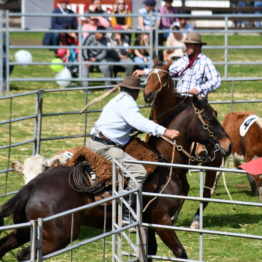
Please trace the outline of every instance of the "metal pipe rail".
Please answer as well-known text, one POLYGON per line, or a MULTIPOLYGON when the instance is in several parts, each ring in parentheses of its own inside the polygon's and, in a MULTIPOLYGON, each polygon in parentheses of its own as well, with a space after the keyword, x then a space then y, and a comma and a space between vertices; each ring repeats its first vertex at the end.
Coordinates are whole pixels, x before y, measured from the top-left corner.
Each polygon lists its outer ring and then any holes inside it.
MULTIPOLYGON (((204 48, 211 50, 212 49, 224 49, 224 60, 221 62, 215 61, 214 64, 224 66, 224 78, 228 79, 227 71, 227 67, 233 65, 243 65, 247 64, 254 65, 262 65, 262 62, 258 61, 254 62, 228 61, 228 50, 237 49, 261 49, 261 46, 229 46, 227 42, 228 34, 239 32, 242 30, 230 30, 227 25, 229 17, 236 17, 241 16, 245 17, 245 15, 212 15, 212 17, 205 15, 176 14, 171 16, 178 17, 189 17, 192 19, 202 19, 205 17, 209 18, 223 19, 225 22, 225 30, 204 30, 196 29, 195 32, 210 33, 217 33, 225 35, 224 44, 223 46, 209 46, 204 48)), ((7 33, 21 32, 25 33, 42 32, 77 32, 80 36, 83 31, 80 27, 76 30, 32 30, 14 29, 10 28, 8 23, 10 19, 9 18, 13 16, 30 16, 37 17, 45 16, 50 17, 55 16, 63 16, 58 14, 45 14, 41 13, 37 14, 12 13, 6 12, 7 22, 7 33)), ((10 78, 8 69, 10 65, 22 65, 15 62, 11 62, 7 60, 6 85, 6 91, 1 86, 0 90, 0 94, 5 92, 9 94, 9 83, 26 81, 31 82, 53 82, 57 80, 54 78, 10 78)), ((9 38, 8 34, 6 41, 7 47, 7 56, 9 56, 10 50, 22 48, 27 49, 39 49, 56 48, 56 46, 42 46, 8 45, 9 38)), ((157 52, 164 49, 165 47, 156 45, 155 47, 152 41, 158 42, 158 33, 167 32, 164 30, 157 29, 156 30, 155 39, 153 39, 152 31, 147 31, 150 35, 150 53, 157 52)), ((103 81, 111 81, 116 79, 108 78, 82 78, 80 73, 79 77, 71 79, 74 81, 90 81, 94 82, 103 81)), ((63 63, 66 65, 74 65, 79 67, 90 64, 91 62, 84 62, 81 58, 76 62, 63 63)), ((117 66, 120 65, 137 65, 133 62, 131 63, 110 62, 106 62, 105 64, 117 66)), ((82 42, 81 40, 77 46, 63 46, 63 48, 77 48, 81 50, 86 48, 82 46, 82 42)), ((33 62, 28 65, 51 65, 51 63, 43 62, 33 62)), ((130 45, 129 49, 144 49, 148 47, 130 45)), ((246 30, 245 33, 261 33, 262 30, 246 30)), ((140 33, 142 32, 136 29, 131 29, 129 33, 140 33)), ((69 16, 81 18, 84 16, 76 13, 69 16)), ((123 17, 127 16, 136 17, 140 15, 139 14, 123 15, 123 17)), ((112 14, 100 14, 103 16, 108 17, 112 16, 112 14)), ((118 30, 115 32, 126 33, 126 30, 118 30)), ((152 66, 150 63, 144 63, 145 65, 152 66)), ((123 79, 118 77, 117 81, 121 81, 123 79)), ((111 32, 111 30, 104 30, 107 32, 111 32)), ((92 64, 97 65, 100 63, 93 63, 92 64)), ((125 48, 123 47, 114 47, 117 48, 125 48)), ((252 15, 252 17, 256 17, 256 15, 252 15)), ((68 79, 60 79, 61 81, 68 79)), ((96 47, 88 47, 91 48, 98 48, 96 47)), ((165 16, 170 17, 169 14, 165 16)), ((57 46, 58 49, 61 46, 57 46)), ((89 14, 85 16, 90 16, 89 14)), ((247 17, 251 15, 246 15, 247 17)), ((111 47, 104 47, 107 48, 111 47)), ((81 74, 81 67, 80 72, 81 74)))

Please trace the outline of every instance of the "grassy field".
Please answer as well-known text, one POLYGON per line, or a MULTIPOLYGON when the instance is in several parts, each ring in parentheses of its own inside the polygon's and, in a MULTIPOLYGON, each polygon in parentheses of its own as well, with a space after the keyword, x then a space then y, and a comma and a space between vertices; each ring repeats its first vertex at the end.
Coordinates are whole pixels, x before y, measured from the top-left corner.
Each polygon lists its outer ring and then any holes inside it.
MULTIPOLYGON (((225 205, 212 203, 206 209, 204 215, 204 228, 213 230, 262 235, 262 229, 261 208, 225 205)), ((242 239, 212 235, 204 235, 204 248, 203 253, 205 261, 246 262, 258 262, 262 260, 262 241, 242 239)), ((43 114, 78 111, 82 109, 88 99, 88 102, 104 92, 102 91, 93 91, 87 94, 78 90, 69 91, 65 89, 60 91, 44 93, 43 114)), ((66 114, 62 116, 47 116, 43 118, 42 131, 43 138, 84 134, 85 130, 85 115, 74 114, 70 115, 66 114)), ((227 101, 231 99, 231 88, 234 88, 234 100, 249 100, 262 99, 261 81, 237 81, 233 82, 224 82, 218 90, 209 97, 210 101, 227 101)), ((35 114, 35 94, 9 99, 0 100, 0 121, 31 115, 35 114)), ((16 143, 33 138, 34 128, 34 119, 23 120, 11 124, 0 125, 0 146, 16 143)), ((226 177, 229 190, 234 200, 259 202, 258 198, 251 196, 247 179, 244 175, 232 174, 227 174, 226 177)), ((10 167, 10 161, 17 160, 22 161, 32 154, 32 143, 8 149, 0 149, 0 171, 10 167)), ((84 138, 75 138, 73 139, 65 139, 45 141, 41 142, 41 153, 46 157, 64 149, 84 144, 84 138)), ((102 261, 103 241, 100 240, 90 245, 82 247, 78 250, 73 252, 74 261, 102 261)), ((12 78, 54 77, 55 73, 47 66, 17 66, 12 74, 12 78)), ((39 89, 50 90, 58 87, 55 82, 12 82, 11 87, 11 94, 22 93, 39 89)), ((16 190, 22 186, 23 182, 20 174, 11 172, 0 174, 0 194, 16 190)), ((220 120, 231 110, 236 111, 252 111, 261 116, 262 112, 261 104, 247 103, 249 104, 234 104, 232 108, 228 105, 214 105, 220 120)), ((185 247, 190 258, 198 260, 199 234, 178 232, 178 236, 185 247)), ((228 77, 256 77, 261 76, 261 66, 243 65, 231 65, 228 71, 228 77)), ((249 50, 229 50, 229 61, 262 61, 262 53, 256 49, 249 50)), ((186 200, 176 225, 188 227, 199 203, 186 200)), ((258 35, 231 35, 229 39, 229 45, 262 45, 262 37, 258 35)), ((11 38, 11 43, 15 45, 21 44, 37 45, 41 42, 42 34, 25 33, 21 34, 15 33, 11 38)), ((98 112, 115 93, 106 99, 92 106, 87 116, 87 134, 98 116, 98 112)), ((46 50, 37 50, 30 50, 33 56, 34 62, 48 62, 52 60, 53 52, 46 50)), ((191 186, 190 195, 195 196, 199 195, 199 179, 197 174, 187 175, 191 186)), ((219 62, 223 61, 224 50, 206 50, 205 53, 213 60, 219 62)), ((216 36, 204 36, 203 40, 210 45, 223 45, 223 36, 216 36)), ((79 240, 96 235, 102 231, 83 227, 79 240)), ((215 198, 228 199, 222 180, 219 183, 215 198)), ((158 240, 159 246, 157 255, 170 256, 171 251, 158 240)), ((111 238, 106 238, 106 261, 111 261, 111 238)), ((70 261, 70 254, 64 254, 49 260, 59 262, 70 261)), ((2 261, 9 262, 15 261, 16 250, 7 254, 2 261)), ((149 116, 149 109, 141 110, 145 116, 149 116)), ((144 105, 142 93, 139 98, 139 104, 144 105)), ((224 70, 222 66, 217 66, 222 76, 224 70)), ((91 76, 100 77, 99 73, 95 73, 91 76)), ((1 204, 7 199, 2 198, 1 204)), ((233 166, 230 160, 229 166, 233 166)), ((11 55, 16 51, 12 50, 11 55)))

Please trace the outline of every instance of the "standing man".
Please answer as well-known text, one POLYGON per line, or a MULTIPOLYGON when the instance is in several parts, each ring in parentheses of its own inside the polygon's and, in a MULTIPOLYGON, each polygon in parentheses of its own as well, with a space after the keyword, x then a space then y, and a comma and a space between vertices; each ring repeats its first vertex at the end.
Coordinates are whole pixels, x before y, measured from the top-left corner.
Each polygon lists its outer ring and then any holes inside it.
MULTIPOLYGON (((202 42, 200 34, 195 32, 189 32, 185 41, 186 49, 187 56, 183 56, 183 57, 177 60, 169 67, 169 71, 171 75, 179 78, 176 88, 177 93, 188 96, 197 95, 207 99, 208 94, 213 91, 219 87, 221 83, 221 79, 219 74, 212 62, 207 56, 202 53, 202 46, 207 44, 204 42, 202 42)), ((143 70, 138 70, 134 71, 133 76, 149 75, 150 69, 145 69, 143 70)))
MULTIPOLYGON (((88 138, 86 146, 98 154, 109 160, 116 159, 121 162, 125 159, 135 160, 130 155, 124 152, 122 148, 130 141, 130 134, 134 129, 157 136, 166 136, 167 138, 174 139, 179 136, 179 131, 163 127, 146 118, 140 113, 136 101, 138 97, 140 88, 142 89, 140 85, 140 78, 137 77, 127 76, 124 81, 118 84, 121 88, 121 92, 108 102, 103 109, 101 114, 91 131, 92 138, 88 138)), ((147 172, 143 165, 132 164, 128 163, 122 163, 125 167, 135 179, 141 188, 147 176, 147 172)), ((135 186, 130 178, 128 186, 128 189, 133 189, 135 186)), ((124 219, 128 219, 128 212, 124 212, 124 219)), ((130 205, 134 204, 134 198, 131 198, 130 205)))

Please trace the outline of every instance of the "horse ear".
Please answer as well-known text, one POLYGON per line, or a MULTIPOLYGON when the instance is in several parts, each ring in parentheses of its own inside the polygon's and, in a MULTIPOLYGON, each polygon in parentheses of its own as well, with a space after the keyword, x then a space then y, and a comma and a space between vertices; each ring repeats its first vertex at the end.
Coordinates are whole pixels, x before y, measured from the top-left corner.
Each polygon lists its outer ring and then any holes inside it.
POLYGON ((24 165, 20 162, 19 161, 15 161, 11 163, 11 166, 16 172, 21 173, 23 172, 24 165))

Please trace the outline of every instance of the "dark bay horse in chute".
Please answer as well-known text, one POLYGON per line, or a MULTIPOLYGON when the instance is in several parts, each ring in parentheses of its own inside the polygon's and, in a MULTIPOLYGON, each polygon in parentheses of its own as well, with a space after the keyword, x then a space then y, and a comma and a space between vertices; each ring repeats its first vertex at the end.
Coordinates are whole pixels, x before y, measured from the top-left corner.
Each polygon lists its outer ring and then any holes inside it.
MULTIPOLYGON (((0 222, 4 217, 13 216, 14 223, 20 223, 29 221, 41 217, 45 217, 83 205, 95 201, 95 197, 93 193, 78 192, 71 187, 68 179, 72 170, 74 167, 55 167, 49 169, 36 177, 27 184, 14 196, 4 204, 0 212, 0 222)), ((181 145, 187 151, 192 141, 196 141, 206 146, 206 148, 213 148, 218 144, 220 149, 228 153, 230 152, 228 139, 222 127, 217 120, 213 110, 205 101, 198 100, 196 96, 180 104, 173 113, 173 119, 168 126, 179 130, 181 134, 177 140, 177 144, 181 145), (207 131, 200 118, 204 119, 210 129, 213 133, 213 136, 207 135, 207 131)), ((143 222, 171 226, 184 201, 177 199, 156 198, 148 204, 153 198, 149 197, 143 197, 143 204, 145 208, 143 214, 143 222)), ((69 244, 71 240, 71 216, 67 216, 43 223, 43 242, 42 253, 44 255, 62 248, 69 244)), ((168 168, 161 167, 157 167, 152 175, 148 176, 144 184, 143 191, 150 192, 183 195, 180 177, 175 174, 170 172, 168 168)), ((175 231, 173 230, 157 228, 148 228, 148 255, 155 255, 157 251, 157 245, 155 233, 157 233, 166 246, 170 248, 176 257, 181 258, 188 258, 187 254, 175 231)), ((80 229, 80 225, 86 225, 103 228, 104 211, 104 207, 96 207, 75 214, 73 222, 73 229, 74 234, 72 239, 76 239, 79 234, 80 229)), ((7 252, 24 244, 30 240, 30 230, 21 228, 11 232, 6 236, 0 239, 0 259, 7 252)), ((154 144, 164 158, 170 161, 170 149, 172 152, 172 146, 161 138, 156 138, 154 144)), ((25 247, 20 252, 18 257, 20 261, 26 260, 30 258, 30 247, 25 247)), ((176 153, 174 163, 187 163, 189 157, 176 153)), ((107 221, 110 221, 111 213, 107 212, 107 221)), ((184 173, 187 171, 181 170, 180 172, 184 173)))
MULTIPOLYGON (((155 66, 150 73, 147 79, 147 83, 144 92, 144 98, 147 103, 152 103, 152 107, 150 115, 151 119, 156 122, 167 127, 173 119, 173 114, 181 104, 190 99, 189 97, 183 96, 176 94, 173 80, 168 71, 170 64, 167 65, 155 66)), ((202 142, 195 140, 191 140, 193 147, 187 151, 189 156, 188 159, 187 164, 198 164, 200 163, 206 166, 215 167, 220 167, 222 162, 223 157, 229 154, 231 150, 231 142, 228 135, 224 132, 224 143, 228 149, 228 151, 224 151, 216 142, 216 146, 208 150, 207 156, 200 156, 196 154, 197 146, 197 142, 202 142)), ((216 178, 216 171, 206 171, 204 191, 203 195, 206 199, 211 197, 211 190, 216 178)), ((212 122, 213 120, 209 117, 201 117, 200 120, 203 124, 205 130, 205 134, 215 141, 213 129, 209 127, 213 126, 211 125, 220 125, 216 119, 216 124, 212 122)), ((187 181, 186 174, 181 177, 183 186, 183 194, 186 196, 189 190, 189 185, 187 181)), ((195 214, 190 228, 199 228, 199 208, 195 214)), ((171 148, 170 151, 165 150, 163 156, 166 161, 171 161, 171 148)), ((184 152, 177 150, 177 154, 187 158, 184 152)), ((208 204, 208 202, 204 202, 204 209, 208 204)), ((209 106, 207 106, 208 110, 212 110, 209 106)), ((217 113, 213 110, 213 116, 217 113)), ((205 115, 205 109, 202 115, 205 115)))

